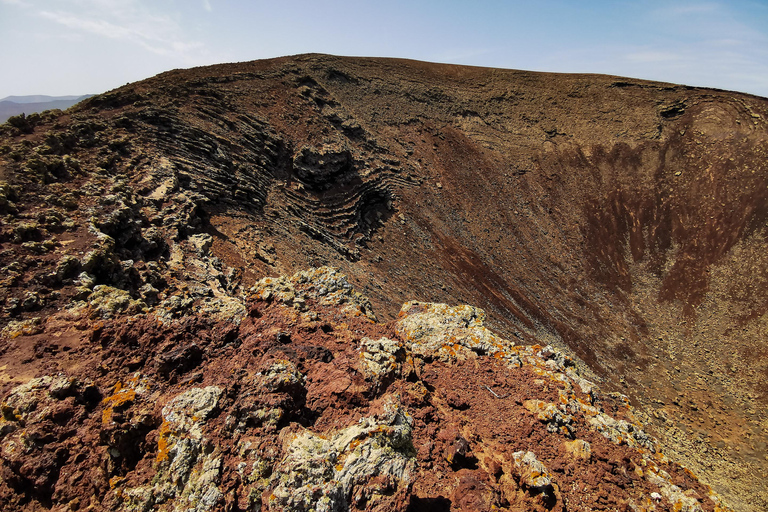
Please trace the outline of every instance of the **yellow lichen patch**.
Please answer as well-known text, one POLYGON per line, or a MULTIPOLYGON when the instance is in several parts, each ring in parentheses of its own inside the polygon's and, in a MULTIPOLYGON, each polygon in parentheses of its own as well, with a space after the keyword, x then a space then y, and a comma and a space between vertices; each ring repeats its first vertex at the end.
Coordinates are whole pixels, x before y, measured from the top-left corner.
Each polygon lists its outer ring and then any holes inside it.
POLYGON ((451 356, 456 356, 456 351, 455 346, 457 345, 452 346, 448 344, 443 344, 441 348, 445 351, 451 356))
POLYGON ((563 446, 566 451, 567 452, 574 456, 585 460, 591 458, 591 446, 589 442, 579 439, 571 441, 567 441, 563 443, 563 446))
POLYGON ((111 478, 110 477, 109 483, 110 489, 114 489, 119 486, 125 482, 125 477, 116 476, 111 478))
POLYGON ((115 386, 113 395, 104 399, 102 403, 104 406, 104 410, 102 414, 102 420, 103 424, 109 424, 112 420, 113 413, 115 408, 124 407, 128 405, 134 401, 136 397, 136 392, 132 389, 123 389, 122 385, 119 381, 115 386))
POLYGON ((31 319, 16 321, 11 321, 0 333, 2 335, 10 339, 14 339, 20 336, 29 336, 39 334, 45 329, 40 317, 35 317, 31 319))
POLYGON ((2 413, 2 417, 6 420, 11 421, 21 422, 23 419, 22 415, 17 412, 13 407, 9 406, 5 401, 0 404, 0 412, 2 413))
POLYGON ((158 463, 163 461, 168 458, 169 448, 169 437, 174 434, 173 430, 171 428, 171 424, 167 421, 163 421, 159 429, 158 442, 158 451, 156 459, 158 463))
POLYGON ((534 414, 539 415, 545 408, 548 404, 542 401, 533 399, 535 400, 525 400, 523 403, 524 407, 530 412, 534 414))
POLYGON ((131 377, 127 379, 126 383, 132 388, 139 384, 141 378, 141 374, 137 372, 131 377))

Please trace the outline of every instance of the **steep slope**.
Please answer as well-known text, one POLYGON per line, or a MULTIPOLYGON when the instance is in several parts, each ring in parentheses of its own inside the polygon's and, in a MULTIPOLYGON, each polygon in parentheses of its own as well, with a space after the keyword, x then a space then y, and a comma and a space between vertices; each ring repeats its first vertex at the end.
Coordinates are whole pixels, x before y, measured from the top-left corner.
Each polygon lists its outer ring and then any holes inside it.
MULTIPOLYGON (((175 71, 95 97, 63 114, 13 119, 1 146, 4 222, 2 259, 8 336, 37 333, 40 354, 64 350, 49 334, 70 324, 61 307, 67 304, 89 305, 93 317, 138 313, 145 309, 170 319, 198 311, 239 319, 245 311, 236 297, 260 277, 328 263, 341 268, 384 318, 392 318, 407 299, 474 304, 486 310, 492 327, 520 344, 552 344, 573 354, 605 387, 626 393, 653 423, 666 452, 677 455, 741 511, 768 507, 762 482, 766 475, 766 316, 768 273, 765 226, 768 209, 768 101, 747 95, 602 76, 542 74, 381 59, 357 59, 312 55, 175 71), (208 251, 216 258, 190 264, 208 251)), ((5 351, 6 379, 21 379, 27 372, 17 355, 25 346, 34 360, 34 345, 18 343, 5 351)))

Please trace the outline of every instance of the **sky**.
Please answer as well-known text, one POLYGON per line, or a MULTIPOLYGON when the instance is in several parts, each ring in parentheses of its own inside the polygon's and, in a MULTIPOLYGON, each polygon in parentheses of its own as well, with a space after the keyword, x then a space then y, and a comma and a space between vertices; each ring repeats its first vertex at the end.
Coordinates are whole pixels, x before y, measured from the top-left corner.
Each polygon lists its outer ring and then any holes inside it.
POLYGON ((600 73, 740 91, 768 97, 768 0, 693 1, 659 0, 510 0, 506 1, 410 0, 374 1, 361 0, 0 0, 0 98, 10 95, 72 95, 99 93, 172 69, 306 53, 407 58, 437 62, 541 71, 600 73))

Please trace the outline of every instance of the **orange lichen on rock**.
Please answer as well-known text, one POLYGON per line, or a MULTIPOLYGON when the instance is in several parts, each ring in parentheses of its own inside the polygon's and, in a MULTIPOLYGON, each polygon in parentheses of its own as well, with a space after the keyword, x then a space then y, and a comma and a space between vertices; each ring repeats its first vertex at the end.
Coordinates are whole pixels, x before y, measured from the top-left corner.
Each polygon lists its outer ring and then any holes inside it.
POLYGON ((171 423, 167 421, 163 421, 163 422, 158 430, 158 451, 156 457, 156 462, 160 463, 168 459, 169 451, 169 437, 173 435, 174 433, 171 427, 171 423))
POLYGON ((121 381, 115 385, 113 394, 102 401, 104 408, 102 415, 102 424, 108 424, 112 421, 112 417, 115 409, 125 408, 129 406, 133 403, 136 397, 136 390, 129 388, 123 389, 121 381))

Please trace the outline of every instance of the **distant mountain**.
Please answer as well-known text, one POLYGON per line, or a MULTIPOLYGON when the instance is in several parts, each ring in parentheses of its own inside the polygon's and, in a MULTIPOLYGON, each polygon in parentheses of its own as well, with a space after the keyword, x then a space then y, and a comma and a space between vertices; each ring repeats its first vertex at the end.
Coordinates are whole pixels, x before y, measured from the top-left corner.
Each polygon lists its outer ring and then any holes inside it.
POLYGON ((69 100, 74 100, 79 101, 91 95, 82 96, 80 95, 58 96, 38 95, 30 95, 26 96, 10 96, 0 99, 0 102, 11 102, 19 104, 42 103, 54 101, 69 100))
POLYGON ((0 100, 0 123, 4 122, 10 117, 24 113, 28 115, 32 113, 53 109, 65 109, 87 98, 94 96, 89 94, 80 96, 49 96, 41 95, 19 96, 9 96, 0 100))

